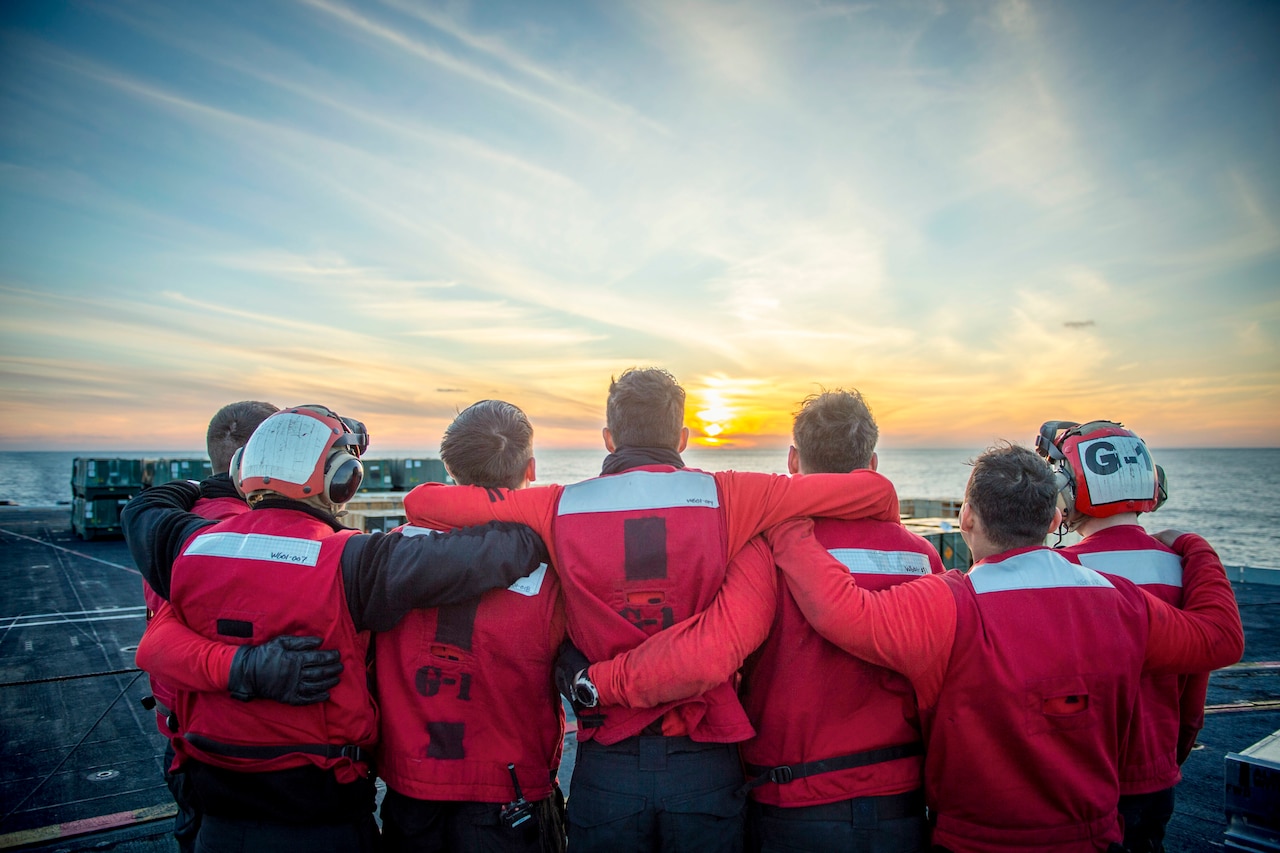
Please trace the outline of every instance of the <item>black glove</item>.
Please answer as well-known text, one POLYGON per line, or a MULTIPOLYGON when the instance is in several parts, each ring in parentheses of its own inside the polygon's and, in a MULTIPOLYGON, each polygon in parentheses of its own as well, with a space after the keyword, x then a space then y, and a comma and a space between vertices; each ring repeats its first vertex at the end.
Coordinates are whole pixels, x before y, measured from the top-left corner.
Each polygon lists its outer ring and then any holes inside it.
POLYGON ((560 647, 555 666, 555 679, 557 688, 562 695, 571 702, 575 710, 597 707, 599 700, 598 693, 594 685, 587 676, 586 671, 591 661, 570 641, 566 640, 560 647))
POLYGON ((231 666, 228 688, 232 696, 242 702, 256 698, 269 699, 292 705, 307 705, 329 699, 328 690, 336 686, 343 668, 338 650, 319 650, 320 637, 279 636, 259 646, 243 646, 236 651, 231 666))

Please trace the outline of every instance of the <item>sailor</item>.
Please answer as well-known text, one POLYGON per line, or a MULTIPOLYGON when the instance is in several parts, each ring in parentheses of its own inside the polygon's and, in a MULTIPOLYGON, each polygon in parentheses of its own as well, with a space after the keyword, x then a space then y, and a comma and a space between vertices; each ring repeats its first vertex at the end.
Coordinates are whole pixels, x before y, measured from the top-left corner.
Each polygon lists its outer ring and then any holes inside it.
MULTIPOLYGON (((870 471, 792 479, 773 475, 730 472, 711 474, 686 468, 681 456, 690 435, 683 423, 685 392, 668 372, 653 368, 628 370, 611 383, 603 439, 608 452, 601 476, 572 486, 505 491, 428 484, 411 491, 404 502, 408 518, 417 525, 451 525, 499 519, 525 522, 545 537, 563 586, 569 635, 588 661, 607 659, 706 607, 725 580, 727 563, 756 533, 790 516, 818 513, 897 518, 897 499, 887 481, 870 471)), ((741 850, 744 800, 738 792, 744 779, 735 744, 754 734, 731 683, 725 679, 690 700, 639 710, 599 701, 586 679, 568 679, 579 704, 579 745, 568 812, 569 840, 574 851, 680 849, 741 850)), ((769 564, 767 549, 754 545, 737 558, 769 564)))
MULTIPOLYGON (((273 404, 256 401, 243 401, 225 405, 210 420, 206 434, 206 444, 213 473, 199 483, 200 496, 191 511, 207 519, 222 520, 249 511, 249 506, 235 487, 228 473, 231 458, 246 442, 260 423, 279 409, 273 404)), ((159 730, 167 739, 164 764, 166 783, 174 797, 178 810, 175 816, 174 835, 180 850, 186 853, 192 852, 201 817, 186 774, 172 772, 175 755, 171 740, 178 735, 176 716, 172 713, 175 691, 161 679, 151 675, 151 699, 146 704, 155 711, 159 730)), ((165 601, 145 581, 142 586, 149 623, 165 601)))
POLYGON ((184 735, 174 745, 206 815, 196 841, 196 851, 288 849, 332 851, 372 850, 378 841, 370 760, 377 733, 377 711, 365 676, 370 630, 388 630, 412 607, 458 603, 527 575, 547 560, 545 548, 526 528, 492 526, 438 535, 360 534, 336 521, 364 476, 359 457, 369 443, 363 425, 321 406, 300 406, 267 417, 229 466, 253 511, 216 524, 189 512, 200 494, 194 484, 176 482, 152 488, 128 503, 121 517, 133 558, 153 588, 171 601, 175 617, 210 643, 213 650, 184 658, 191 644, 168 644, 156 627, 179 622, 156 619, 137 651, 140 665, 173 680, 180 688, 174 707, 184 735), (257 676, 274 670, 245 669, 241 647, 280 635, 317 636, 325 647, 339 651, 344 675, 319 703, 306 705, 244 700, 258 692, 257 676))
MULTIPOLYGON (((743 703, 758 735, 741 745, 749 792, 747 849, 918 851, 928 842, 922 786, 923 749, 911 685, 902 675, 851 656, 821 638, 807 623, 783 579, 768 598, 761 596, 762 582, 738 596, 729 581, 715 605, 734 595, 735 635, 708 648, 702 645, 704 623, 717 613, 711 608, 683 625, 660 633, 610 661, 593 664, 587 673, 605 696, 622 692, 621 701, 640 707, 695 693, 702 682, 728 678, 763 639, 765 644, 750 658, 742 684, 743 703), (684 658, 695 662, 682 680, 666 675, 684 658)), ((878 427, 860 392, 837 390, 807 397, 795 418, 787 466, 792 475, 877 469, 878 427)), ((822 519, 816 523, 818 540, 868 589, 880 589, 945 570, 936 548, 903 527, 900 521, 822 519)))
MULTIPOLYGON (((377 698, 382 713, 378 771, 388 788, 381 806, 384 849, 390 853, 480 850, 519 853, 551 853, 564 850, 563 797, 555 783, 564 737, 564 713, 553 677, 553 666, 565 633, 565 615, 555 569, 544 565, 528 577, 460 604, 412 612, 376 641, 377 698)), ((504 400, 483 400, 463 410, 445 430, 439 454, 455 483, 497 489, 521 489, 536 479, 532 426, 523 411, 504 400)), ((406 525, 403 534, 426 533, 426 529, 406 525)))
POLYGON ((805 616, 820 634, 849 652, 906 674, 916 692, 925 744, 925 786, 935 850, 1070 853, 1118 848, 1122 838, 1118 811, 1120 750, 1129 728, 1142 673, 1190 673, 1230 665, 1243 654, 1243 634, 1232 590, 1218 557, 1204 540, 1192 534, 1162 533, 1184 560, 1184 610, 1175 609, 1120 577, 1100 574, 1041 544, 1060 521, 1054 471, 1031 450, 1003 444, 975 459, 960 517, 960 529, 977 562, 969 574, 952 571, 872 592, 815 541, 812 521, 789 522, 768 533, 775 558, 805 616))
MULTIPOLYGON (((1139 526, 1138 514, 1157 510, 1168 496, 1163 471, 1153 460, 1143 440, 1119 423, 1104 421, 1084 423, 1053 421, 1042 425, 1036 449, 1051 462, 1064 484, 1059 504, 1065 509, 1062 532, 1071 531, 1082 537, 1080 543, 1062 549, 1093 570, 1126 578, 1176 608, 1183 605, 1183 568, 1179 556, 1139 526)), ((1166 827, 1175 807, 1175 787, 1181 778, 1180 766, 1189 754, 1203 722, 1209 672, 1190 675, 1144 673, 1121 765, 1119 810, 1124 822, 1124 847, 1133 853, 1161 853, 1166 827)))

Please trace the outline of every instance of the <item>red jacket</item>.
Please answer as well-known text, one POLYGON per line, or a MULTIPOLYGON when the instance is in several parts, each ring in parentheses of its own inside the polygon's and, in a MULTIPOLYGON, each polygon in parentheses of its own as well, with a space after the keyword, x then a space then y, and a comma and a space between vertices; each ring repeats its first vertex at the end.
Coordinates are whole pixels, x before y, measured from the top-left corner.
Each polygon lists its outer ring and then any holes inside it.
MULTIPOLYGON (((1186 675, 1146 673, 1142 678, 1133 727, 1129 735, 1122 763, 1121 795, 1150 793, 1173 787, 1180 781, 1179 755, 1190 749, 1203 722, 1203 711, 1209 673, 1186 675), (1186 719, 1182 719, 1184 706, 1190 713, 1186 719)), ((1124 577, 1174 607, 1181 607, 1183 596, 1183 573, 1181 559, 1170 549, 1149 535, 1139 525, 1121 525, 1100 530, 1063 551, 1074 555, 1083 565, 1103 573, 1124 577)))
POLYGON ((1203 539, 1187 533, 1173 545, 1184 560, 1184 609, 1173 608, 1120 578, 1106 578, 1044 548, 1025 549, 980 562, 968 576, 953 571, 876 592, 867 591, 817 544, 806 521, 785 524, 769 534, 770 545, 800 608, 818 632, 847 651, 905 674, 916 690, 926 746, 926 802, 937 819, 933 842, 954 851, 1093 851, 1120 837, 1117 817, 1119 746, 1126 732, 1140 672, 1197 672, 1235 663, 1243 652, 1243 634, 1232 591, 1219 559, 1203 539))
MULTIPOLYGON (((236 645, 259 643, 282 634, 320 636, 322 648, 339 649, 347 673, 363 673, 368 646, 368 632, 357 632, 348 608, 340 565, 342 549, 355 530, 334 531, 328 524, 306 513, 288 509, 258 509, 197 532, 186 544, 172 571, 171 604, 180 620, 204 637, 236 645)), ((377 736, 377 711, 364 678, 343 678, 325 703, 299 707, 264 701, 244 703, 223 692, 180 692, 175 705, 185 735, 173 743, 181 761, 190 759, 249 774, 309 765, 334 770, 338 783, 349 783, 369 770, 347 747, 372 748, 377 736)))
POLYGON ((378 773, 392 790, 422 800, 506 803, 516 798, 507 765, 514 763, 523 793, 531 802, 546 798, 559 765, 564 732, 564 713, 554 683, 553 666, 565 633, 563 605, 556 571, 546 566, 506 589, 495 590, 463 604, 410 612, 395 628, 376 637, 377 691, 382 717, 378 773))
MULTIPOLYGON (((776 613, 769 636, 752 663, 744 681, 743 702, 759 735, 741 746, 749 780, 772 767, 797 765, 896 747, 915 753, 794 779, 786 784, 767 782, 752 789, 752 798, 764 803, 786 807, 818 805, 858 797, 897 794, 919 789, 922 785, 923 751, 914 694, 905 676, 850 655, 817 634, 804 617, 784 581, 779 584, 776 613)), ((921 537, 892 522, 819 520, 815 524, 816 540, 845 565, 865 590, 882 589, 945 569, 936 549, 921 537)))
POLYGON ((968 576, 955 572, 944 576, 957 604, 954 647, 965 652, 953 655, 937 702, 920 707, 927 738, 926 781, 929 802, 937 804, 933 843, 954 850, 1094 850, 1122 840, 1117 808, 1120 748, 1129 727, 1144 658, 1148 617, 1142 593, 1133 585, 1078 566, 1057 551, 1035 548, 1010 552, 977 564, 968 576))
MULTIPOLYGON (((565 488, 558 504, 554 535, 559 569, 566 590, 566 611, 574 643, 591 660, 604 660, 639 644, 647 637, 705 609, 723 582, 726 563, 725 528, 714 477, 704 472, 653 465, 590 480, 565 488)), ((737 742, 753 733, 732 685, 726 681, 706 693, 696 702, 683 705, 663 725, 664 734, 689 734, 698 741, 737 742)), ((611 744, 638 734, 667 709, 602 708, 603 726, 579 729, 579 739, 611 744)))
MULTIPOLYGON (((152 696, 156 703, 157 726, 161 733, 171 739, 179 735, 177 716, 171 713, 178 691, 162 679, 149 674, 152 696)), ((191 512, 211 520, 220 521, 248 512, 250 507, 243 499, 227 497, 207 498, 201 497, 194 505, 191 512)), ((144 580, 143 593, 147 608, 146 619, 149 624, 165 602, 144 580)))
MULTIPOLYGON (((792 516, 816 514, 853 517, 872 516, 888 520, 897 520, 897 499, 890 482, 873 472, 862 471, 844 475, 821 474, 796 477, 726 471, 709 476, 695 471, 688 474, 713 478, 719 523, 718 537, 724 549, 714 576, 723 577, 725 563, 757 533, 792 516)), ((413 489, 405 498, 406 517, 414 524, 434 527, 473 524, 491 520, 517 521, 528 525, 544 539, 564 582, 569 632, 576 643, 583 642, 583 627, 575 622, 579 611, 603 613, 603 604, 585 584, 570 585, 561 551, 559 507, 565 488, 560 486, 500 490, 427 484, 413 489)), ((672 735, 687 734, 695 740, 722 740, 731 734, 740 740, 753 734, 745 719, 726 727, 707 716, 708 701, 719 702, 724 690, 716 685, 707 692, 721 691, 711 701, 699 696, 690 700, 670 702, 656 709, 663 714, 663 734, 672 735), (712 723, 725 734, 712 734, 712 723)), ((626 714, 626 726, 621 725, 624 711, 616 705, 605 710, 619 731, 631 730, 639 718, 656 719, 657 713, 626 714)), ((645 636, 617 614, 621 628, 634 630, 633 646, 645 636)), ((617 555, 626 554, 625 540, 609 544, 617 555)), ((706 604, 700 600, 682 606, 695 613, 706 604)), ((663 465, 669 473, 678 469, 663 465)))

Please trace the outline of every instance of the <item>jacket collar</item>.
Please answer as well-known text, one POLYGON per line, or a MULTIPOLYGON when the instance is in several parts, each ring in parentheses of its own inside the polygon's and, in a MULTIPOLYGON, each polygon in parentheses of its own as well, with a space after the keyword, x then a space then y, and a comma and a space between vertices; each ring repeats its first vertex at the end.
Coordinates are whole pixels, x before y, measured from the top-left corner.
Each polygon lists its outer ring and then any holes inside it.
POLYGON ((616 474, 639 467, 649 465, 669 465, 681 470, 685 465, 679 453, 672 448, 648 447, 620 447, 604 459, 601 475, 616 474))

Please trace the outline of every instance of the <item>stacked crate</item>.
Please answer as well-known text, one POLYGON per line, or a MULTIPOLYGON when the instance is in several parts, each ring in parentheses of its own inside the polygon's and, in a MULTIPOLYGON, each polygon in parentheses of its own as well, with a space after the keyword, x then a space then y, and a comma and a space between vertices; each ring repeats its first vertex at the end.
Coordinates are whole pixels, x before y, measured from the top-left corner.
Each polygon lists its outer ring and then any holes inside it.
POLYGON ((208 459, 192 458, 164 459, 144 460, 143 480, 145 486, 153 486, 177 480, 201 481, 212 475, 212 464, 208 459))
POLYGON ((393 490, 393 473, 397 460, 389 459, 361 459, 364 473, 359 492, 377 492, 393 490))
POLYGON ((122 531, 120 524, 120 511, 126 502, 143 488, 143 461, 138 459, 89 458, 77 457, 73 459, 72 486, 72 531, 82 539, 90 540, 100 535, 120 535, 122 531))
POLYGON ((956 518, 905 518, 901 521, 907 529, 921 536, 931 543, 938 551, 945 568, 966 571, 973 565, 972 555, 960 532, 956 518))
POLYGON ((403 458, 394 460, 393 479, 394 488, 398 491, 408 491, 419 485, 432 482, 443 483, 452 482, 441 459, 420 457, 422 458, 403 458))

